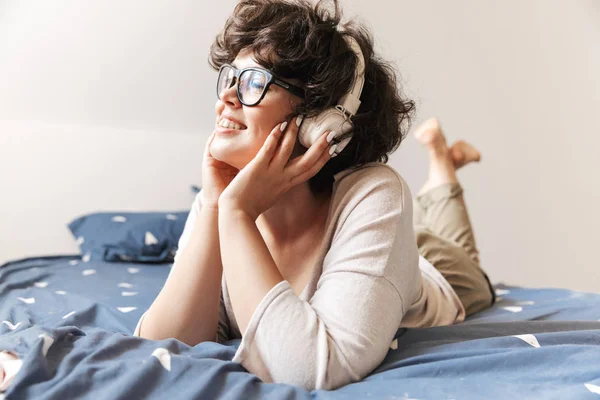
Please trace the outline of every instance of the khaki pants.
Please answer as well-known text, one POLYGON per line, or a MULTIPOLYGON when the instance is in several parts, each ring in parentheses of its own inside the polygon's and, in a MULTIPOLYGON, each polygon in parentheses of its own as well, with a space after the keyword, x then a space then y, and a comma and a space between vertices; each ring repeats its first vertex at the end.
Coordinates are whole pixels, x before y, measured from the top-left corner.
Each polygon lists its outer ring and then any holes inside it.
POLYGON ((414 203, 414 227, 420 254, 430 262, 446 279, 454 289, 461 301, 466 311, 467 316, 490 307, 495 301, 495 293, 487 275, 479 266, 479 255, 475 242, 474 234, 462 195, 463 189, 457 182, 436 187, 417 197, 414 203))

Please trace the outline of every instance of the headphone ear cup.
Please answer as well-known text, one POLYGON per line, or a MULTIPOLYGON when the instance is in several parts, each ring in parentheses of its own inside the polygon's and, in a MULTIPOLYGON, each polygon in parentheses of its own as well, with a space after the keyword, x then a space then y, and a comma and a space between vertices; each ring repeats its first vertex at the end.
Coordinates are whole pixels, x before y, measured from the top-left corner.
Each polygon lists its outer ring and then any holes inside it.
POLYGON ((309 148, 327 131, 336 131, 336 137, 338 137, 352 129, 352 124, 341 111, 333 107, 328 109, 313 118, 307 118, 303 120, 298 133, 298 138, 303 147, 309 148))

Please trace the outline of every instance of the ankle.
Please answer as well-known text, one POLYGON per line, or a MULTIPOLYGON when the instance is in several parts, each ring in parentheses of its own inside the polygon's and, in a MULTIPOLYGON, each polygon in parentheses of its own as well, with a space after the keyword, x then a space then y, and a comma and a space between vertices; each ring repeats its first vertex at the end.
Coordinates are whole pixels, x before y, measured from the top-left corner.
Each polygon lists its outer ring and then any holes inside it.
POLYGON ((432 158, 430 160, 428 180, 419 192, 419 193, 423 193, 433 188, 447 184, 457 184, 458 180, 456 175, 454 166, 449 156, 446 157, 432 158))

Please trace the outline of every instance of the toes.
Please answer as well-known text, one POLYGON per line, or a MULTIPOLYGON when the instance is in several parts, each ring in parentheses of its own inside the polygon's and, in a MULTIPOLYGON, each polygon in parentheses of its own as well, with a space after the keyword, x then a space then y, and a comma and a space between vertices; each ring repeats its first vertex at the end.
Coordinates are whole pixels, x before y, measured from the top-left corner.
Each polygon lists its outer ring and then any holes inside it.
POLYGON ((455 146, 461 150, 461 151, 465 156, 466 160, 471 161, 479 161, 481 157, 480 153, 474 146, 467 142, 461 140, 461 141, 456 142, 455 146))

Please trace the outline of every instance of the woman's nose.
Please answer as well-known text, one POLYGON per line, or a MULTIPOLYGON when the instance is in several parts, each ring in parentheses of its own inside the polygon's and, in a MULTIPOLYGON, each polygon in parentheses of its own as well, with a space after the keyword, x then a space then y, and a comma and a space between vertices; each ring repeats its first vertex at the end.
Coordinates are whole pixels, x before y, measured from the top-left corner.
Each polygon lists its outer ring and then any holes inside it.
POLYGON ((222 101, 228 104, 236 107, 241 106, 241 104, 237 96, 237 87, 238 81, 239 80, 235 79, 233 85, 227 89, 225 89, 221 91, 220 96, 222 101))

